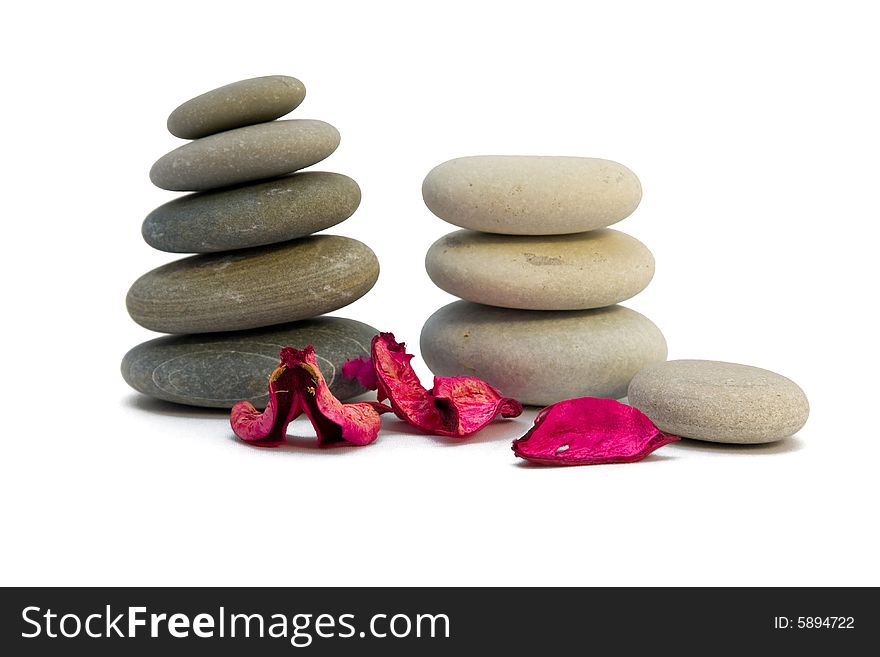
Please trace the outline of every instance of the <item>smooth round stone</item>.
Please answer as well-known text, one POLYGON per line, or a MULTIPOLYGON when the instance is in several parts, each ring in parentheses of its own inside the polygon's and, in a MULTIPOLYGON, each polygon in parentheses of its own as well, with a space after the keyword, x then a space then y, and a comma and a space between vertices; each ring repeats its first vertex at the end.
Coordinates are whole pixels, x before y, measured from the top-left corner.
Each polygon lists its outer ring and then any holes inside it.
POLYGON ((641 410, 663 431, 684 437, 713 442, 747 444, 774 442, 793 435, 805 425, 809 414, 809 404, 801 388, 785 377, 770 371, 746 365, 706 360, 675 360, 647 367, 635 376, 629 386, 628 402, 641 410))
POLYGON ((151 168, 150 179, 159 188, 176 191, 201 191, 273 177, 293 172, 318 163, 334 152, 340 141, 340 134, 333 125, 317 120, 295 119, 258 124, 218 133, 186 144, 164 155, 151 168))
POLYGON ((359 241, 339 236, 324 235, 309 237, 281 244, 218 254, 192 256, 164 265, 142 276, 131 286, 126 300, 129 313, 138 324, 155 331, 170 333, 199 333, 249 329, 314 317, 347 306, 370 290, 378 277, 379 265, 373 250, 359 241))
POLYGON ((261 329, 213 334, 166 336, 146 342, 131 349, 123 359, 121 369, 123 377, 132 388, 147 395, 168 401, 196 406, 229 408, 242 399, 262 408, 268 403, 268 377, 279 364, 279 355, 282 347, 291 346, 301 349, 310 344, 314 346, 319 366, 335 396, 343 400, 367 391, 355 381, 344 378, 341 372, 342 364, 347 360, 369 355, 371 339, 378 331, 369 325, 343 318, 325 317, 261 329))
POLYGON ((576 233, 606 227, 627 217, 635 210, 641 199, 641 186, 635 174, 623 165, 607 160, 591 158, 543 156, 496 156, 466 157, 450 160, 434 168, 424 180, 422 190, 425 204, 438 217, 457 226, 484 232, 523 235, 546 235, 576 233))
POLYGON ((142 236, 150 246, 163 251, 179 253, 209 253, 271 244, 309 235, 337 224, 350 217, 358 207, 361 197, 360 189, 355 181, 341 174, 322 172, 304 172, 259 183, 190 195, 173 200, 152 211, 142 225, 142 236))
POLYGON ((546 236, 521 236, 499 235, 463 230, 450 233, 433 244, 426 255, 426 269, 433 282, 446 292, 470 301, 501 307, 537 310, 576 310, 609 306, 632 297, 647 286, 654 274, 654 259, 650 251, 638 240, 618 231, 603 229, 579 234, 546 236))
POLYGON ((665 360, 667 353, 666 341, 657 327, 643 315, 622 306, 576 311, 534 311, 499 308, 458 300, 440 309, 429 318, 422 329, 420 343, 421 355, 434 374, 443 376, 470 375, 483 379, 506 395, 514 397, 525 404, 542 406, 566 399, 585 396, 612 398, 624 398, 630 379, 647 365, 665 360))
POLYGON ((287 76, 267 76, 243 80, 226 85, 200 95, 182 104, 169 115, 167 122, 168 129, 173 135, 185 139, 195 139, 223 131, 273 120, 285 115, 301 104, 305 97, 306 91, 302 82, 295 78, 287 76))

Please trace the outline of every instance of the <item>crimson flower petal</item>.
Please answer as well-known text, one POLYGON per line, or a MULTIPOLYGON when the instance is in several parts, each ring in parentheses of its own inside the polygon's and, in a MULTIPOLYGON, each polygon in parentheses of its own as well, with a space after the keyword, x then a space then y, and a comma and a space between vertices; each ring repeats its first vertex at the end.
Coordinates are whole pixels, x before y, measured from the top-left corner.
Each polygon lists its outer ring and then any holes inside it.
POLYGON ((372 362, 370 356, 362 356, 346 361, 342 366, 342 376, 348 379, 355 379, 364 388, 368 390, 377 390, 378 383, 372 362))
POLYGON ((551 465, 587 465, 609 463, 625 463, 638 461, 660 447, 681 438, 663 432, 638 409, 610 399, 584 397, 559 402, 543 409, 537 416, 533 426, 523 437, 513 441, 512 448, 516 456, 533 462, 551 465))
POLYGON ((454 437, 464 437, 477 432, 488 424, 499 414, 505 417, 515 417, 521 414, 522 406, 518 401, 503 396, 491 386, 476 377, 434 377, 434 389, 428 390, 423 387, 411 365, 412 355, 405 352, 405 343, 398 343, 392 333, 381 333, 372 340, 371 353, 378 383, 378 400, 388 399, 395 414, 407 422, 429 433, 454 437))
POLYGON ((431 393, 440 407, 445 406, 455 413, 456 435, 468 435, 479 430, 488 424, 498 415, 507 418, 519 416, 523 409, 522 405, 514 399, 501 396, 499 392, 477 377, 466 376, 456 377, 435 377, 431 393))
POLYGON ((311 347, 301 350, 288 347, 282 350, 281 359, 290 367, 298 367, 307 374, 309 382, 301 394, 301 402, 304 410, 315 428, 319 444, 343 440, 358 445, 367 445, 376 439, 381 424, 380 415, 393 409, 378 402, 363 402, 343 404, 332 394, 318 366, 314 352, 311 347))
POLYGON ((271 374, 269 380, 269 403, 264 411, 257 410, 249 401, 239 401, 231 410, 230 422, 235 435, 244 441, 265 446, 277 446, 285 441, 287 428, 290 422, 297 418, 303 411, 299 389, 301 384, 298 370, 289 368, 282 362, 271 374))
POLYGON ((381 424, 380 415, 393 409, 377 402, 342 403, 331 393, 317 364, 313 348, 310 344, 303 350, 287 347, 281 350, 281 364, 270 377, 269 387, 270 401, 265 411, 259 412, 247 401, 240 402, 232 408, 231 423, 234 433, 243 440, 265 446, 278 445, 284 441, 288 424, 303 412, 308 416, 316 432, 319 445, 342 440, 357 445, 365 445, 375 441, 381 424))

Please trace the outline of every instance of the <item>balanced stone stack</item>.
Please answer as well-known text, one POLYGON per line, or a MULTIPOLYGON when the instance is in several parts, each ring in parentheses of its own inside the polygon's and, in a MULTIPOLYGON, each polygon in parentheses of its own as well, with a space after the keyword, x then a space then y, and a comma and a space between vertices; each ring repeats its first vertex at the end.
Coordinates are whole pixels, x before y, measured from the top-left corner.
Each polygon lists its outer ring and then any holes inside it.
POLYGON ((367 354, 375 328, 349 319, 317 317, 350 304, 370 290, 378 278, 379 264, 373 251, 361 242, 341 236, 312 235, 348 219, 360 204, 361 192, 354 179, 334 172, 297 172, 330 156, 340 143, 339 131, 327 123, 310 119, 276 120, 296 108, 306 96, 302 82, 288 76, 270 76, 241 81, 210 91, 179 106, 168 118, 168 130, 177 137, 193 140, 160 158, 152 167, 149 178, 161 189, 197 192, 173 200, 150 213, 142 225, 143 237, 150 246, 165 252, 198 254, 166 264, 140 277, 128 291, 127 308, 134 321, 156 332, 179 334, 151 340, 130 350, 122 362, 122 376, 136 390, 161 399, 198 406, 229 407, 244 398, 259 406, 267 403, 266 380, 278 362, 280 347, 314 345, 332 391, 342 399, 364 392, 356 381, 342 379, 341 363, 367 354))
POLYGON ((625 398, 629 382, 643 367, 666 360, 667 344, 660 330, 645 316, 618 304, 644 290, 654 275, 654 259, 650 251, 632 236, 606 228, 629 216, 641 201, 641 185, 633 172, 618 163, 600 159, 569 157, 480 156, 455 159, 435 167, 424 180, 423 195, 427 207, 441 219, 465 229, 450 233, 433 244, 425 257, 428 274, 438 287, 462 299, 440 309, 429 318, 421 331, 421 355, 434 373, 440 375, 470 374, 482 378, 503 392, 529 405, 547 405, 570 397, 625 398))

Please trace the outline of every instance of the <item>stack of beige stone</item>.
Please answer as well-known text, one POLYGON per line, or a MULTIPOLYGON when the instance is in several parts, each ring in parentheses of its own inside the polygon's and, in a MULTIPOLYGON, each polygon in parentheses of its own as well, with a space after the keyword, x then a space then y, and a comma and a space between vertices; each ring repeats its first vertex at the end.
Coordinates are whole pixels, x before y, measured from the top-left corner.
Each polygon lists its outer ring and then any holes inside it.
POLYGON ((526 404, 543 405, 579 396, 623 398, 634 375, 649 364, 665 361, 668 352, 664 336, 648 318, 619 304, 644 290, 654 275, 654 256, 641 242, 622 232, 606 228, 628 217, 641 201, 641 186, 633 171, 609 160, 573 157, 481 156, 453 159, 434 168, 423 183, 425 205, 439 218, 462 228, 436 241, 427 253, 426 268, 435 285, 461 299, 438 310, 427 321, 421 333, 421 355, 436 375, 475 375, 526 404))

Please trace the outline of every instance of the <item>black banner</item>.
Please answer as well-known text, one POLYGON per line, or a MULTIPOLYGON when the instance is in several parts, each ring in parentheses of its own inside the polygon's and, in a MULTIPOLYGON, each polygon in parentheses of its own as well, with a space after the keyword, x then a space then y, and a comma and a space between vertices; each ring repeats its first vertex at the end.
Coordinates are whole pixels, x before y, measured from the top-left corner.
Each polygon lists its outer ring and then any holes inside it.
POLYGON ((65 654, 74 649, 93 655, 118 655, 160 650, 162 655, 192 655, 195 649, 218 654, 279 655, 290 654, 334 655, 378 651, 388 655, 445 655, 464 649, 549 655, 575 651, 585 654, 614 645, 614 654, 636 650, 673 650, 675 654, 711 654, 736 650, 802 650, 838 655, 870 654, 877 650, 879 606, 875 589, 807 588, 779 589, 624 588, 620 589, 477 588, 213 588, 191 589, 147 588, 8 588, 2 590, 2 646, 4 654, 65 654))

